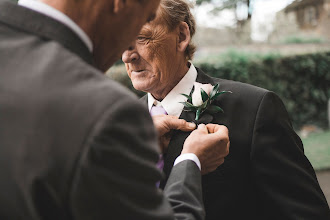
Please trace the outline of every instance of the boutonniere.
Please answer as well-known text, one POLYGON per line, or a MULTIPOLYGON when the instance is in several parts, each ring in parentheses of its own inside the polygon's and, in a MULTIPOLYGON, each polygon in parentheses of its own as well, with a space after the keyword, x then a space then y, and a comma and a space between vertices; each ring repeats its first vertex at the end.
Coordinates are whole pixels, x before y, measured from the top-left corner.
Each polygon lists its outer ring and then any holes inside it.
POLYGON ((212 114, 215 114, 220 112, 224 112, 222 108, 216 105, 212 104, 215 99, 222 94, 227 93, 233 93, 230 91, 218 91, 219 89, 219 83, 214 86, 210 84, 203 84, 196 82, 195 82, 191 96, 186 94, 181 94, 187 98, 187 102, 179 102, 181 103, 186 107, 187 111, 192 111, 196 113, 195 120, 199 120, 200 116, 205 112, 212 114))

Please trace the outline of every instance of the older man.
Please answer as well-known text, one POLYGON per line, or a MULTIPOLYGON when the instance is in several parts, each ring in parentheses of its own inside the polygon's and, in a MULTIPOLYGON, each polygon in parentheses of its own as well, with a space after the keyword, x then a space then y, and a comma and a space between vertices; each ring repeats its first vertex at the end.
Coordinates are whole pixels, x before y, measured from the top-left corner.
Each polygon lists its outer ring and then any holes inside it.
MULTIPOLYGON (((233 93, 218 96, 214 104, 224 109, 224 113, 212 114, 203 113, 201 119, 205 123, 224 124, 230 130, 231 151, 224 163, 215 171, 202 177, 206 219, 258 219, 262 220, 297 219, 330 219, 329 208, 315 175, 313 168, 304 154, 302 142, 293 130, 287 113, 283 104, 277 95, 264 89, 241 83, 222 79, 211 78, 193 65, 190 61, 196 48, 190 41, 195 32, 195 23, 187 2, 183 0, 162 0, 155 20, 143 26, 137 38, 123 54, 122 59, 126 64, 126 68, 135 88, 149 93, 143 99, 150 109, 154 106, 162 106, 169 115, 179 116, 189 121, 194 120, 194 112, 184 111, 182 103, 188 99, 180 94, 190 94, 195 82, 215 85, 220 83, 220 90, 227 90, 233 93)), ((176 157, 180 154, 184 141, 189 133, 175 130, 172 135, 165 157, 164 171, 167 177, 171 170, 171 165, 176 157)))
MULTIPOLYGON (((210 170, 217 168, 210 161, 217 159, 219 166, 228 150, 228 135, 225 127, 213 125, 201 126, 187 139, 182 155, 178 157, 165 192, 166 198, 156 186, 161 176, 156 164, 159 156, 153 124, 147 109, 119 85, 109 80, 102 74, 122 53, 146 21, 151 21, 159 4, 159 0, 41 0, 20 0, 18 5, 5 1, 0 1, 0 170, 0 219, 45 219, 49 220, 90 219, 96 220, 107 219, 203 219, 204 211, 202 204, 200 162, 202 167, 212 166, 210 170), (219 140, 222 146, 219 154, 219 140)), ((173 128, 192 130, 195 126, 190 127, 185 121, 173 118, 169 121, 155 121, 160 135, 173 128)))

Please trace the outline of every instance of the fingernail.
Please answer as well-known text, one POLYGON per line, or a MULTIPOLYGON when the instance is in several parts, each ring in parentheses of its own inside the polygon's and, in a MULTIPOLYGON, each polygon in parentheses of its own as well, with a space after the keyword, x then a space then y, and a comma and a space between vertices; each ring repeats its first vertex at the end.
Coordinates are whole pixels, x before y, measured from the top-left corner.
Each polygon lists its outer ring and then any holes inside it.
POLYGON ((204 128, 205 126, 205 124, 200 124, 199 123, 198 128, 204 128))
POLYGON ((196 124, 194 123, 188 123, 188 126, 191 128, 195 128, 196 126, 196 124))

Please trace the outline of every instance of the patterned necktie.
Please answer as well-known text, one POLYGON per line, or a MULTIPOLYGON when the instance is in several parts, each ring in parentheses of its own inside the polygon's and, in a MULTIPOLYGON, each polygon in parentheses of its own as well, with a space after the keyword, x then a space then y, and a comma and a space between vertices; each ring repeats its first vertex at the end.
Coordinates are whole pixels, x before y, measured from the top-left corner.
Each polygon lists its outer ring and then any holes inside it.
MULTIPOLYGON (((151 116, 160 115, 165 114, 163 115, 167 115, 167 113, 164 108, 160 105, 161 106, 153 106, 150 111, 151 116)), ((157 162, 157 166, 162 172, 164 165, 164 163, 163 154, 160 154, 159 157, 158 164, 157 162)), ((157 182, 156 184, 158 188, 160 183, 160 182, 157 182)))

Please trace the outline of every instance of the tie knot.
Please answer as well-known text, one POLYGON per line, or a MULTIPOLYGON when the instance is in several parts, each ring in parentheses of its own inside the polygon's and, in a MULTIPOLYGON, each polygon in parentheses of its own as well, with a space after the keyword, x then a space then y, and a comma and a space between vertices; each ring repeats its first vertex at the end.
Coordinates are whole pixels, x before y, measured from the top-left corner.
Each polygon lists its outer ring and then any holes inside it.
POLYGON ((160 115, 164 114, 167 115, 167 113, 163 107, 161 106, 153 106, 150 111, 151 116, 160 115))

